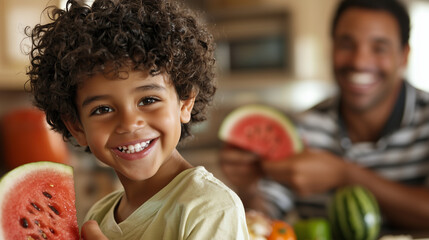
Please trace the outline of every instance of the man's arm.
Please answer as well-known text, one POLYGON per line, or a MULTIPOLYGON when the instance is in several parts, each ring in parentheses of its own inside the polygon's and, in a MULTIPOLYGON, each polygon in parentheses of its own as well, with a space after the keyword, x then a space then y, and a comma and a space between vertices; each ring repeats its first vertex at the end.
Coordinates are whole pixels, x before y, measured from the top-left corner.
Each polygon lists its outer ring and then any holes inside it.
POLYGON ((429 229, 429 189, 425 187, 412 187, 403 185, 386 179, 375 173, 356 164, 348 162, 333 154, 325 151, 317 150, 307 150, 302 153, 283 161, 276 162, 262 161, 262 165, 266 174, 273 179, 291 188, 301 195, 308 196, 319 193, 322 193, 337 187, 359 184, 367 188, 374 194, 378 201, 381 209, 389 222, 394 225, 411 229, 429 229))
POLYGON ((361 184, 373 192, 379 203, 384 215, 391 224, 400 227, 408 229, 429 229, 429 189, 426 187, 407 186, 399 183, 388 180, 369 170, 353 164, 349 164, 346 182, 349 184, 361 184))

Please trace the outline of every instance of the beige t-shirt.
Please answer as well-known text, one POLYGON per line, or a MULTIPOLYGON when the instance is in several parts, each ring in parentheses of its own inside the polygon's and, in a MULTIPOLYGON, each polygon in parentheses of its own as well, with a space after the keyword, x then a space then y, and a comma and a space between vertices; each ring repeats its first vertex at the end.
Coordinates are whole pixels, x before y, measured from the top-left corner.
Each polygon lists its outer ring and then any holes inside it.
POLYGON ((98 222, 103 233, 111 240, 119 239, 134 240, 141 239, 150 240, 185 239, 206 240, 210 239, 231 240, 249 239, 243 206, 239 198, 235 193, 202 167, 195 167, 184 171, 174 178, 170 183, 142 205, 125 220, 117 225, 114 216, 114 210, 123 194, 123 190, 116 191, 103 198, 92 207, 88 213, 85 220, 93 219, 98 222))

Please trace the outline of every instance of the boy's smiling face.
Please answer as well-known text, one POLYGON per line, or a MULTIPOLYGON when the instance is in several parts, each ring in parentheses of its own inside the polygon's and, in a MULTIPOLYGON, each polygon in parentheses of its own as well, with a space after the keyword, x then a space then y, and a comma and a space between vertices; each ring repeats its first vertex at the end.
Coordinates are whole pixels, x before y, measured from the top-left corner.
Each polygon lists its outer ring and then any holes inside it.
POLYGON ((99 160, 115 169, 121 175, 131 180, 144 180, 153 176, 163 164, 171 160, 171 154, 175 149, 181 135, 181 123, 189 122, 194 101, 194 97, 187 100, 179 100, 174 86, 166 75, 162 74, 151 76, 147 72, 131 71, 126 79, 110 79, 101 74, 95 76, 85 81, 83 85, 77 90, 76 104, 81 122, 75 123, 64 121, 68 128, 81 146, 89 146, 91 151, 99 160))

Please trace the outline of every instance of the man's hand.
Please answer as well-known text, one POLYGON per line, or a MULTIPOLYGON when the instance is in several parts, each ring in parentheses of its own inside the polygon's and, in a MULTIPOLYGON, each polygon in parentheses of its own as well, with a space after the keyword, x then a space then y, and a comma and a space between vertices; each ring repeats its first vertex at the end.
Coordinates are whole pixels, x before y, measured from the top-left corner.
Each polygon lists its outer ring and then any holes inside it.
POLYGON ((223 173, 228 181, 234 186, 238 188, 245 188, 249 186, 253 185, 262 177, 262 173, 260 163, 260 158, 255 154, 238 148, 231 145, 226 145, 220 150, 219 160, 220 166, 223 173))
POLYGON ((93 220, 89 220, 83 224, 81 231, 81 239, 84 240, 108 240, 108 239, 101 231, 99 227, 97 222, 93 220))
POLYGON ((263 160, 262 163, 263 169, 267 176, 291 188, 299 194, 305 196, 324 192, 336 187, 346 184, 348 163, 334 154, 326 151, 309 149, 282 161, 275 161, 263 160))
POLYGON ((263 212, 267 212, 266 203, 259 191, 257 183, 262 177, 262 171, 260 163, 260 157, 255 154, 239 148, 227 144, 220 152, 219 163, 225 177, 235 190, 242 201, 245 208, 249 208, 263 212))

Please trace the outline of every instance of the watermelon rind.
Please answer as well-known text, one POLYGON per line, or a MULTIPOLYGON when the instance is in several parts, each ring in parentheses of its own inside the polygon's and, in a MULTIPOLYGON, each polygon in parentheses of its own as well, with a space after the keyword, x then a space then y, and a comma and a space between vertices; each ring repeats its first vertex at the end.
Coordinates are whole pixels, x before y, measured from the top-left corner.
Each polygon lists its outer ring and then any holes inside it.
POLYGON ((381 223, 380 211, 376 199, 370 191, 364 187, 357 185, 352 186, 347 186, 336 190, 336 191, 328 209, 330 222, 335 239, 348 240, 376 240, 379 234, 381 223))
POLYGON ((226 116, 221 125, 218 132, 218 136, 220 140, 228 142, 229 135, 233 127, 244 118, 250 115, 258 114, 269 117, 274 120, 282 126, 286 131, 290 137, 292 144, 293 148, 293 152, 297 153, 302 151, 303 147, 302 142, 294 125, 289 118, 285 116, 285 114, 274 108, 266 105, 258 104, 248 104, 240 107, 234 110, 226 116))
MULTIPOLYGON (((10 171, 3 176, 0 180, 0 196, 5 196, 8 192, 13 191, 13 188, 17 187, 16 185, 20 183, 26 176, 34 172, 46 170, 53 170, 58 173, 66 175, 73 177, 73 169, 71 166, 59 163, 52 162, 48 161, 40 161, 38 162, 34 162, 22 165, 10 171)), ((2 230, 1 231, 3 224, 3 220, 0 216, 0 240, 6 239, 2 230)), ((6 201, 6 197, 0 197, 0 209, 2 209, 5 201, 6 201)))

